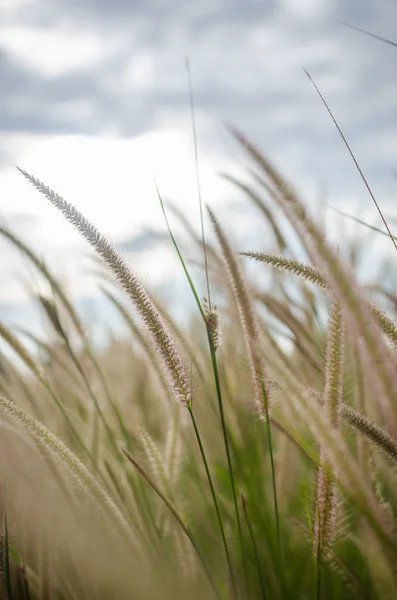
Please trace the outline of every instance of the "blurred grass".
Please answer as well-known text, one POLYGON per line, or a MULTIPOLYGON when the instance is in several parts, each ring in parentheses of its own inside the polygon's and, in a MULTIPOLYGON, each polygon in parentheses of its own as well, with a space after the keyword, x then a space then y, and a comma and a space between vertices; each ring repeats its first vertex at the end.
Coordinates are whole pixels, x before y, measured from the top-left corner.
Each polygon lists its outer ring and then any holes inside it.
MULTIPOLYGON (((33 298, 48 321, 48 340, 0 326, 1 341, 26 365, 23 370, 1 353, 0 393, 3 397, 0 444, 1 520, 0 548, 1 596, 7 599, 111 599, 206 598, 331 600, 352 598, 391 599, 397 598, 396 479, 397 416, 394 399, 397 381, 395 304, 386 280, 360 286, 357 267, 369 259, 365 251, 343 238, 337 252, 328 244, 324 230, 313 220, 295 190, 276 169, 241 136, 240 141, 253 162, 256 174, 248 184, 228 177, 252 205, 263 225, 264 247, 240 254, 223 230, 221 217, 211 217, 218 234, 207 250, 208 284, 204 302, 191 278, 199 312, 183 330, 159 300, 142 287, 137 302, 118 290, 141 283, 130 278, 127 264, 116 263, 113 275, 98 282, 99 288, 125 324, 125 337, 103 349, 96 347, 57 276, 12 232, 1 226, 0 234, 20 251, 47 284, 48 294, 33 298), (288 219, 308 259, 307 267, 295 259, 296 245, 283 232, 288 219), (253 258, 263 263, 248 277, 246 265, 253 258), (28 337, 37 350, 29 351, 24 342, 28 337), (267 285, 260 277, 267 270, 267 285)), ((92 226, 75 209, 38 180, 24 174, 85 236, 92 226)), ((203 238, 180 216, 202 267, 203 238)), ((117 258, 105 244, 104 259, 112 269, 117 258)), ((92 230, 88 239, 97 251, 104 240, 92 230)), ((182 264, 190 278, 189 267, 175 238, 182 264)))

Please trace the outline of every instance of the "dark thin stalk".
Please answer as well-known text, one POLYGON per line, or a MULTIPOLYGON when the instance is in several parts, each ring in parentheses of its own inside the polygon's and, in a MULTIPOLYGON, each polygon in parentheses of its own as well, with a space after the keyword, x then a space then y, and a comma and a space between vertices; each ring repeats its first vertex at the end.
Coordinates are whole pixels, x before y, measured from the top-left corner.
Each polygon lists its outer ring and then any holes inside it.
POLYGON ((237 598, 237 589, 230 555, 227 544, 225 533, 221 516, 218 502, 209 469, 208 464, 196 420, 193 413, 192 409, 189 408, 189 412, 199 447, 211 493, 217 516, 218 523, 224 547, 230 573, 233 590, 233 594, 234 598, 237 598))
POLYGON ((262 392, 264 399, 265 410, 266 424, 267 435, 269 446, 269 455, 271 467, 272 479, 272 489, 274 506, 276 522, 277 538, 279 557, 281 566, 281 546, 280 525, 278 503, 276 483, 275 466, 273 446, 272 439, 271 424, 269 411, 267 394, 264 385, 262 381, 262 392))
POLYGON ((218 368, 216 356, 216 352, 210 332, 207 326, 208 341, 210 349, 211 359, 215 382, 221 425, 225 448, 227 460, 229 475, 232 491, 233 500, 239 539, 244 572, 246 582, 248 598, 251 597, 248 572, 244 548, 241 521, 238 506, 235 482, 231 458, 230 449, 225 418, 224 412, 222 395, 218 368))
POLYGON ((393 46, 397 48, 397 43, 387 39, 368 31, 356 26, 340 20, 339 22, 344 25, 359 32, 378 40, 393 46))
POLYGON ((6 508, 4 505, 4 573, 5 585, 7 596, 7 600, 12 600, 11 574, 10 568, 9 551, 9 543, 8 528, 7 519, 6 508))
MULTIPOLYGON (((322 571, 323 564, 322 557, 322 530, 321 532, 322 527, 322 523, 321 516, 318 516, 319 522, 318 528, 317 549, 317 563, 316 576, 317 574, 316 581, 316 600, 321 600, 322 571)), ((319 511, 319 498, 317 495, 317 511, 319 511)))
MULTIPOLYGON (((372 230, 385 236, 389 236, 390 235, 386 232, 352 215, 348 214, 325 202, 322 202, 323 205, 326 206, 340 215, 355 221, 356 222, 372 230)), ((397 236, 393 235, 393 239, 397 242, 397 236)))
POLYGON ((263 600, 266 600, 265 584, 264 583, 260 563, 258 550, 253 529, 248 513, 245 497, 241 494, 241 499, 242 503, 243 511, 251 540, 254 552, 255 560, 257 568, 259 581, 261 590, 261 595, 263 600))
MULTIPOLYGON (((170 236, 177 253, 186 276, 195 299, 202 318, 206 326, 207 335, 215 383, 217 398, 226 455, 227 459, 229 476, 232 490, 234 507, 242 554, 242 558, 248 593, 248 598, 250 598, 248 574, 243 545, 241 522, 239 514, 233 470, 232 465, 228 438, 223 406, 223 402, 216 356, 216 350, 214 346, 210 330, 209 330, 206 317, 195 287, 188 271, 185 263, 169 224, 163 201, 158 188, 156 184, 156 189, 168 230, 170 236)), ((228 554, 227 544, 225 547, 225 553, 228 554)), ((233 574, 231 570, 231 577, 233 581, 233 574)), ((193 410, 191 405, 188 410, 193 410)))
POLYGON ((352 158, 355 165, 376 207, 391 240, 397 252, 397 244, 392 234, 386 221, 375 197, 360 167, 345 137, 333 114, 324 98, 321 93, 318 87, 313 80, 309 73, 305 69, 305 72, 318 94, 328 112, 336 127, 352 158))

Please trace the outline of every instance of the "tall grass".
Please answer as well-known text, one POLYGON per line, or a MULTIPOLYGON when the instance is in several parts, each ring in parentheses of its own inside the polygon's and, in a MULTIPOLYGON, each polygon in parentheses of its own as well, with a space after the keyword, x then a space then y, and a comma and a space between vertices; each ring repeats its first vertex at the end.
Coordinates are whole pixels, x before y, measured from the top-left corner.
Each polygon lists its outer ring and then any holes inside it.
POLYGON ((124 339, 114 339, 104 350, 95 345, 60 280, 15 233, 0 227, 0 234, 28 260, 47 283, 49 294, 32 298, 48 320, 49 340, 41 340, 27 330, 30 346, 25 346, 20 332, 0 323, 1 344, 14 352, 24 369, 2 353, 0 380, 1 435, 0 440, 1 492, 0 568, 1 596, 7 599, 177 598, 302 599, 330 600, 355 598, 390 599, 397 597, 397 545, 395 513, 397 506, 397 411, 395 402, 397 329, 390 292, 381 282, 374 285, 384 304, 377 305, 357 277, 357 256, 346 239, 336 251, 297 193, 275 166, 238 131, 233 133, 253 163, 250 183, 227 177, 258 213, 270 245, 242 253, 233 243, 232 233, 209 208, 214 238, 204 234, 204 217, 201 211, 201 235, 177 212, 198 254, 206 284, 204 302, 172 230, 160 195, 168 230, 196 300, 197 313, 184 331, 111 244, 74 206, 35 177, 20 169, 25 178, 73 224, 113 276, 100 282, 100 290, 125 325, 124 339), (310 262, 304 264, 294 256, 295 246, 283 230, 287 218, 310 262), (245 268, 255 260, 255 278, 245 268), (272 286, 260 277, 266 271, 272 286))

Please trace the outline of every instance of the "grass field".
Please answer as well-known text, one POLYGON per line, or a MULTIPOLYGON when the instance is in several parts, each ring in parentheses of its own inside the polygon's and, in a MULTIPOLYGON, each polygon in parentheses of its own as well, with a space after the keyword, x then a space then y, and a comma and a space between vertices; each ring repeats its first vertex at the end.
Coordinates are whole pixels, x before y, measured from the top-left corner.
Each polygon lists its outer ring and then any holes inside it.
POLYGON ((207 289, 196 290, 190 267, 169 230, 196 301, 197 310, 184 330, 145 287, 110 243, 73 206, 29 173, 20 173, 54 205, 87 241, 106 268, 100 286, 103 293, 124 322, 127 336, 102 349, 95 346, 57 275, 9 230, 1 227, 0 234, 21 253, 47 285, 48 294, 34 298, 48 320, 48 337, 44 339, 0 325, 1 345, 14 353, 23 367, 2 355, 0 382, 1 537, 0 546, 1 597, 9 600, 180 599, 280 600, 393 599, 397 597, 396 476, 397 442, 397 326, 393 319, 396 299, 382 280, 363 287, 356 276, 363 249, 345 239, 334 249, 290 183, 237 131, 232 132, 251 160, 251 183, 232 180, 263 222, 264 248, 274 247, 274 253, 238 252, 222 225, 222 215, 207 209, 214 242, 190 231, 190 246, 206 276, 207 289), (246 266, 255 261, 257 277, 248 277, 246 266), (295 260, 296 239, 306 262, 295 260), (283 232, 286 221, 295 235, 294 241, 283 232))

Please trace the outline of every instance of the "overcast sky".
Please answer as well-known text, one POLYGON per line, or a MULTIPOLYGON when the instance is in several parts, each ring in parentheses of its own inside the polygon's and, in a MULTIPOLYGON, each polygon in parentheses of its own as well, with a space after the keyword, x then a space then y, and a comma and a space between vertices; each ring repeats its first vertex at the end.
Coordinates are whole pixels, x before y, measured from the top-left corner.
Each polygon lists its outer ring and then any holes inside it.
MULTIPOLYGON (((329 202, 379 225, 375 209, 333 124, 302 68, 307 68, 325 96, 387 215, 397 217, 395 206, 397 179, 397 49, 341 25, 342 20, 397 42, 397 5, 395 0, 202 0, 194 2, 150 0, 0 0, 0 215, 10 227, 69 276, 74 293, 88 297, 94 293, 76 260, 86 249, 68 224, 15 172, 15 163, 36 175, 77 206, 115 241, 122 242, 138 234, 147 225, 158 229, 163 223, 152 181, 155 176, 164 195, 174 199, 193 220, 198 218, 188 91, 185 57, 189 57, 195 98, 203 199, 219 211, 233 236, 233 210, 227 203, 239 197, 217 174, 221 169, 237 174, 243 157, 225 132, 223 123, 230 120, 250 137, 312 199, 326 192, 329 202)), ((1 240, 0 301, 9 311, 22 301, 21 288, 15 276, 24 269, 1 240)), ((168 255, 146 246, 130 260, 151 282, 164 284, 174 271, 168 255)))

